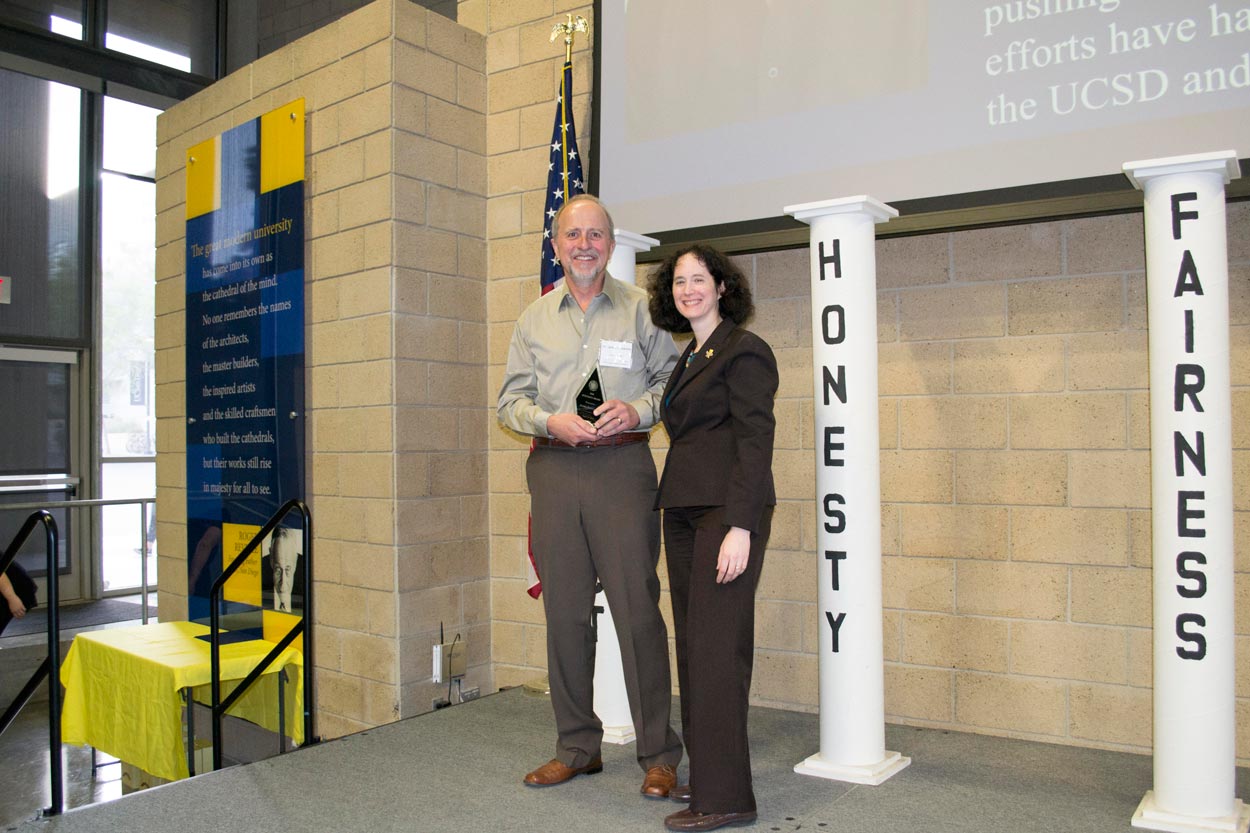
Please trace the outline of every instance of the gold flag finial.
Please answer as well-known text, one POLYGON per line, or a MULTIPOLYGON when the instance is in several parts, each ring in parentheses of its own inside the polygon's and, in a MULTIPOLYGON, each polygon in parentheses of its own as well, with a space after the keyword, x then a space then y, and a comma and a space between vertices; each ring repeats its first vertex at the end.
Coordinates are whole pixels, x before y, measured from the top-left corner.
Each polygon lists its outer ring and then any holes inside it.
POLYGON ((563 35, 566 52, 566 63, 571 61, 571 56, 575 32, 588 33, 588 24, 585 18, 580 15, 575 16, 569 12, 566 22, 554 24, 549 41, 554 42, 558 36, 563 35))

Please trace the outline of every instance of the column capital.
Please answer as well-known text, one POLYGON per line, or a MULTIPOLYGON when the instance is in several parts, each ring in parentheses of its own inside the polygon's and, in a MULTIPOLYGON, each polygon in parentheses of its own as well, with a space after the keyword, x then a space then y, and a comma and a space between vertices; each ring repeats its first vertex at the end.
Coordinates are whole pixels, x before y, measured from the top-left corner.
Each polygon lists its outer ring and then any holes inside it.
POLYGON ((659 240, 615 227, 614 232, 616 245, 608 265, 608 270, 611 275, 621 281, 632 284, 636 284, 636 266, 638 253, 648 251, 654 246, 660 244, 659 240))
POLYGON ((660 240, 618 228, 614 229, 615 240, 618 245, 625 245, 637 252, 644 252, 648 251, 653 247, 660 244, 660 240))
POLYGON ((815 219, 823 216, 841 214, 864 214, 870 216, 876 224, 898 216, 898 210, 866 195, 847 197, 787 206, 782 211, 807 224, 815 219))
POLYGON ((1236 151, 1232 150, 1219 151, 1129 162, 1124 163, 1122 170, 1135 188, 1142 190, 1145 182, 1156 177, 1178 174, 1213 172, 1223 172, 1225 185, 1241 175, 1236 151))

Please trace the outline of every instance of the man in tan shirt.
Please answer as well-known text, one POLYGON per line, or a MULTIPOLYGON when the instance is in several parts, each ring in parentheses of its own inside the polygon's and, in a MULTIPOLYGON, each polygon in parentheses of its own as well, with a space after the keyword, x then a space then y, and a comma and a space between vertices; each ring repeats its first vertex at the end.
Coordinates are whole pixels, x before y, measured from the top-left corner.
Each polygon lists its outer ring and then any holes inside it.
POLYGON ((601 770, 602 725, 593 710, 594 637, 591 618, 597 580, 604 587, 619 639, 628 698, 635 725, 638 762, 646 772, 641 792, 646 797, 665 798, 674 783, 683 747, 669 723, 671 690, 666 627, 658 609, 659 584, 656 572, 659 550, 658 514, 654 510, 656 471, 647 442, 649 429, 659 420, 661 394, 678 355, 670 335, 651 324, 645 292, 608 276, 607 265, 615 246, 612 220, 599 200, 584 194, 566 201, 555 218, 555 250, 564 270, 564 283, 530 305, 517 320, 498 404, 499 421, 516 432, 534 437, 536 446, 526 465, 531 498, 533 551, 542 585, 547 624, 548 674, 558 736, 555 758, 524 777, 526 785, 549 786, 601 770), (603 400, 590 419, 577 415, 577 396, 597 370, 603 400))

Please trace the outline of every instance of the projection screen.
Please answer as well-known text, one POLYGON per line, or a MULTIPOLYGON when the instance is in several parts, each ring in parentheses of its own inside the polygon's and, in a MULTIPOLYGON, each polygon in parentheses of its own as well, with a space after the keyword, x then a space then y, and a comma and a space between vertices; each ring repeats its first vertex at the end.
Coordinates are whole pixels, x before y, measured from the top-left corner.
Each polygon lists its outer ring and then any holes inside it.
POLYGON ((1219 150, 1250 156, 1250 4, 1238 0, 764 0, 599 0, 598 191, 612 208, 619 226, 647 234, 779 217, 783 206, 863 193, 891 203, 1119 174, 1124 161, 1219 150))

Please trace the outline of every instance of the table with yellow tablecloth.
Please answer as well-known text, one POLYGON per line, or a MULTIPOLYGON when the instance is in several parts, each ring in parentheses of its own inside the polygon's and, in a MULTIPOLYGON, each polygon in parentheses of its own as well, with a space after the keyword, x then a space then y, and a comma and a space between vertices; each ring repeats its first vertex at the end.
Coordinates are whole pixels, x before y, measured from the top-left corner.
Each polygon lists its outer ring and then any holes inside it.
MULTIPOLYGON (((197 701, 208 702, 211 679, 210 643, 197 637, 210 631, 205 625, 189 622, 168 622, 79 633, 74 639, 59 672, 65 689, 62 717, 63 742, 89 745, 168 780, 188 777, 183 727, 183 692, 190 690, 197 701)), ((303 742, 302 654, 295 647, 288 647, 229 712, 276 732, 279 722, 277 672, 291 666, 290 683, 284 686, 286 732, 297 744, 303 742)), ((261 639, 220 645, 222 698, 263 659, 275 644, 261 639)))

